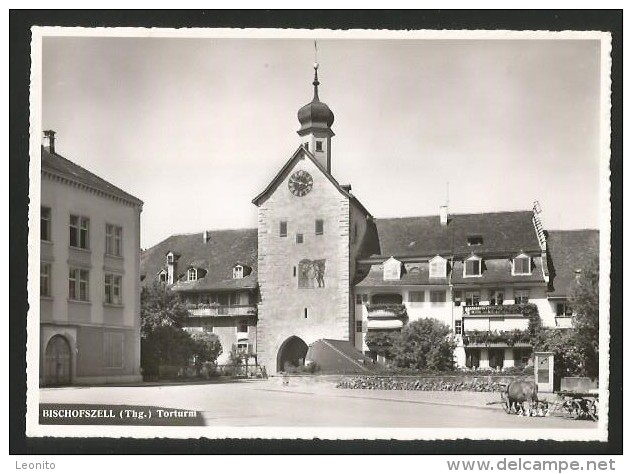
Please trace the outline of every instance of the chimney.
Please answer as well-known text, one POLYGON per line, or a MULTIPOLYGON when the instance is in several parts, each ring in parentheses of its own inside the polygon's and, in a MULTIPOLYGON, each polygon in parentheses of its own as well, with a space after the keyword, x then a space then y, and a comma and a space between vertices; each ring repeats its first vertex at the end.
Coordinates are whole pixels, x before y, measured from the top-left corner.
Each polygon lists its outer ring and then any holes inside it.
POLYGON ((55 153, 55 131, 51 130, 47 130, 43 131, 43 145, 45 149, 51 153, 55 153))
POLYGON ((439 212, 440 222, 441 226, 447 226, 448 222, 448 207, 447 205, 444 205, 440 206, 440 214, 439 212))
POLYGON ((170 251, 166 254, 167 260, 167 283, 170 285, 174 284, 177 279, 177 261, 178 255, 173 252, 174 251, 170 251))
POLYGON ((210 231, 206 230, 203 233, 203 241, 204 243, 208 243, 209 242, 211 237, 210 236, 210 231))

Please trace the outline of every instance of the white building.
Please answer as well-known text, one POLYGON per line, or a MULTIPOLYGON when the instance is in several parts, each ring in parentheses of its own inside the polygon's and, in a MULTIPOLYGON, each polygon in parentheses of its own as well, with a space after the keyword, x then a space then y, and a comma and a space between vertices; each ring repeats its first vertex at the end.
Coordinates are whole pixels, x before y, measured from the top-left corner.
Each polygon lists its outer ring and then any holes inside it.
POLYGON ((40 385, 88 384, 137 381, 141 379, 140 370, 140 217, 143 202, 55 152, 55 132, 47 130, 44 134, 45 145, 41 151, 41 244, 40 283, 40 385))

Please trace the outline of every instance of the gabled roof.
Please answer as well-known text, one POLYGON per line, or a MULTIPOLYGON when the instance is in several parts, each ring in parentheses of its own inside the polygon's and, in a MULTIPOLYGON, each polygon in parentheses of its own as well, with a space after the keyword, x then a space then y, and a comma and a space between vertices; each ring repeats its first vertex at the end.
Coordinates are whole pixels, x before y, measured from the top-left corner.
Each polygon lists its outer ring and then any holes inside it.
MULTIPOLYGON (((166 266, 165 254, 170 250, 180 254, 177 264, 177 273, 182 274, 191 266, 201 268, 207 271, 205 276, 195 281, 179 281, 174 285, 174 289, 185 291, 252 289, 257 288, 257 229, 231 229, 210 231, 210 238, 208 242, 204 242, 203 233, 173 235, 153 247, 142 252, 141 257, 141 273, 151 277, 158 274, 162 268, 166 266), (233 279, 233 269, 236 263, 246 265, 252 269, 250 274, 240 279, 233 279)), ((145 277, 144 284, 152 284, 154 280, 145 277)))
POLYGON ((252 200, 252 203, 258 206, 265 201, 276 188, 281 180, 286 178, 295 163, 304 156, 311 160, 314 164, 329 180, 338 190, 342 194, 348 198, 360 209, 368 216, 372 217, 369 212, 352 193, 348 190, 346 186, 340 185, 337 181, 317 159, 301 144, 291 157, 285 164, 262 193, 261 193, 252 200))
POLYGON ((41 146, 41 166, 42 172, 47 172, 56 176, 67 179, 76 183, 81 184, 93 190, 101 192, 109 196, 123 200, 135 205, 142 206, 143 202, 137 198, 129 194, 100 177, 84 168, 56 153, 51 153, 45 148, 41 146))
POLYGON ((516 254, 520 252, 539 253, 540 248, 532 221, 532 211, 516 211, 512 212, 502 212, 450 215, 448 225, 442 226, 438 215, 430 216, 376 219, 376 223, 380 242, 380 257, 392 256, 401 257, 447 255, 468 256, 474 253, 482 257, 491 254, 516 254), (484 239, 481 245, 469 246, 467 240, 469 235, 480 235, 484 239))
POLYGON ((575 270, 586 268, 592 260, 599 256, 599 230, 586 229, 588 230, 562 230, 548 231, 547 240, 547 250, 551 258, 549 289, 549 296, 556 297, 569 297, 575 278, 575 270))

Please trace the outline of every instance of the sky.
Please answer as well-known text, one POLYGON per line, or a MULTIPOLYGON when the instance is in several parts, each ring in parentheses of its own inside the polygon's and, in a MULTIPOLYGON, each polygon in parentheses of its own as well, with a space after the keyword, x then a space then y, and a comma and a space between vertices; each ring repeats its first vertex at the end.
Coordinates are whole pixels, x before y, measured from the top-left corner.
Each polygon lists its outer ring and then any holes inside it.
MULTIPOLYGON (((322 39, 318 41, 319 97, 333 110, 332 173, 341 184, 351 184, 353 193, 376 218, 436 214, 449 197, 450 214, 531 209, 534 200, 541 202, 543 222, 548 229, 599 228, 600 145, 600 44, 594 40, 450 40, 322 39)), ((312 98, 314 47, 312 39, 275 39, 44 37, 42 53, 42 128, 57 131, 56 151, 144 201, 141 219, 141 247, 149 248, 171 235, 217 229, 257 227, 256 208, 251 200, 264 189, 300 144, 296 112, 312 98)))

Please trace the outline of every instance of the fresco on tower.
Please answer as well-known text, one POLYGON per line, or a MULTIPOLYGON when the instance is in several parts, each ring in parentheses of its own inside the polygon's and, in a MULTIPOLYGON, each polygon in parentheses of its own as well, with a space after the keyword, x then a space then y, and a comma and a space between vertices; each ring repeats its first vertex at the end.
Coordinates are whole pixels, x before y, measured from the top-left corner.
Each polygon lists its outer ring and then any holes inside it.
POLYGON ((324 276, 325 272, 326 260, 322 259, 315 260, 303 259, 299 263, 298 288, 324 288, 325 286, 324 276))

